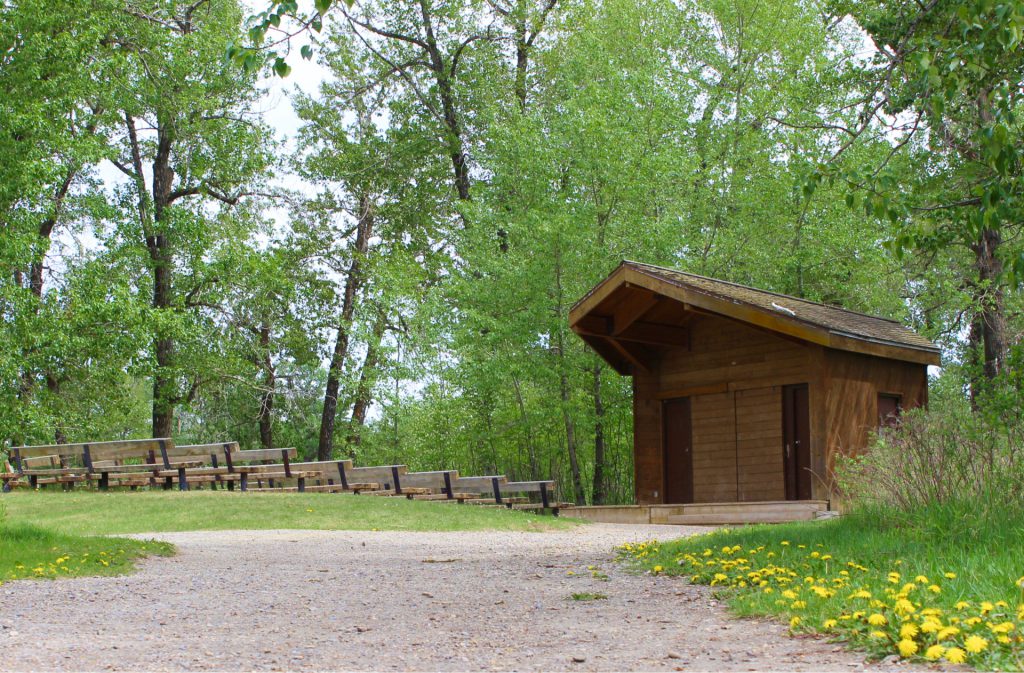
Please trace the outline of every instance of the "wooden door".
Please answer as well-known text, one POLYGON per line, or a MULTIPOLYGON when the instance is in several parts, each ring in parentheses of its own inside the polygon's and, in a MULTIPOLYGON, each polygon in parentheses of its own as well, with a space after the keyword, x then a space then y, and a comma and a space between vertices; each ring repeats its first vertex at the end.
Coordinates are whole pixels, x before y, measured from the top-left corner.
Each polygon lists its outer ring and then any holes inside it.
POLYGON ((809 398, 807 384, 800 384, 783 387, 783 440, 785 479, 785 492, 787 500, 807 500, 812 498, 812 480, 810 454, 809 398))
POLYGON ((663 403, 664 445, 664 503, 693 503, 693 471, 691 406, 689 397, 667 400, 663 403))

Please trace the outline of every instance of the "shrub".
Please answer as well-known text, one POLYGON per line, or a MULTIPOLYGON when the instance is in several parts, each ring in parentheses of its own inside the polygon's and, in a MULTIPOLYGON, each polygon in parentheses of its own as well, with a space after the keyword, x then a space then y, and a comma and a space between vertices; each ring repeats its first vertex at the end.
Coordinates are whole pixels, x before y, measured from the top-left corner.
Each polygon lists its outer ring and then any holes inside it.
POLYGON ((837 474, 842 492, 854 505, 874 505, 906 512, 918 511, 922 506, 968 506, 979 517, 986 517, 994 509, 1024 511, 1024 494, 1019 486, 1024 478, 1024 439, 1019 428, 992 415, 973 413, 963 405, 943 405, 929 411, 915 410, 905 413, 898 425, 879 434, 867 452, 856 457, 837 459, 837 474))

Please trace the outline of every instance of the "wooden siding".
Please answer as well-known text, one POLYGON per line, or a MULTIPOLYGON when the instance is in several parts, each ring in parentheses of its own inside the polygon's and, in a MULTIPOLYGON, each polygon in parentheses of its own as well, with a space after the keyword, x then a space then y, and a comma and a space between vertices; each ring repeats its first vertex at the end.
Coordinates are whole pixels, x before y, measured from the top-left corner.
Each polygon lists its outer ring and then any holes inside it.
POLYGON ((826 353, 824 411, 827 421, 827 467, 830 473, 834 466, 834 454, 854 455, 866 448, 870 435, 878 426, 878 394, 899 395, 904 410, 927 404, 927 369, 922 365, 873 357, 828 349, 826 353))
POLYGON ((663 479, 662 418, 661 400, 656 398, 657 379, 654 375, 638 373, 634 378, 634 479, 636 503, 641 504, 651 504, 662 503, 664 495, 663 479))
POLYGON ((731 502, 737 500, 736 418, 733 392, 698 396, 691 397, 694 485, 694 502, 731 502))
POLYGON ((659 384, 662 395, 694 387, 721 384, 732 390, 804 382, 808 379, 809 347, 729 319, 703 316, 691 323, 691 344, 689 349, 679 348, 668 349, 663 352, 659 368, 659 384))
POLYGON ((738 501, 769 501, 786 499, 783 469, 782 398, 780 385, 763 388, 735 391, 736 410, 737 476, 738 501))

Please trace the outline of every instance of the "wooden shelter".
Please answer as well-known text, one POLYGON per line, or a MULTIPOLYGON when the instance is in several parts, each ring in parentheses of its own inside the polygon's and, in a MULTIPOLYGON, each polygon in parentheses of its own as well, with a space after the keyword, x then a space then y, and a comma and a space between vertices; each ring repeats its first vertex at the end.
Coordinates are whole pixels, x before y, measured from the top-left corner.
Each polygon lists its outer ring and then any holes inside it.
POLYGON ((635 485, 637 504, 761 502, 830 499, 834 455, 864 449, 870 432, 899 410, 927 403, 927 365, 939 365, 940 351, 934 344, 897 322, 736 284, 627 260, 571 308, 570 327, 620 374, 633 376, 635 485))

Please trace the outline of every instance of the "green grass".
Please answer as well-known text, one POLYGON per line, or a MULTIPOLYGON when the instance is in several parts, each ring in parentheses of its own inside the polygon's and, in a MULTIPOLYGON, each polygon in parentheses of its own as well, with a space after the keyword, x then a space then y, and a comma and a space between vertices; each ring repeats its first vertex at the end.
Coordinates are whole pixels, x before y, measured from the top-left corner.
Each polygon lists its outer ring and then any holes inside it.
POLYGON ((93 537, 62 533, 27 524, 0 524, 0 582, 26 578, 47 579, 88 575, 116 575, 134 570, 134 560, 150 555, 171 555, 174 548, 168 543, 118 538, 93 537))
POLYGON ((207 530, 248 529, 380 530, 399 531, 450 531, 495 530, 537 531, 569 528, 579 524, 575 521, 518 511, 375 496, 321 493, 237 493, 202 491, 180 492, 38 492, 12 492, 3 496, 10 521, 39 525, 62 533, 99 535, 207 530))
POLYGON ((583 592, 581 593, 574 593, 569 597, 574 601, 584 601, 607 600, 608 598, 607 594, 599 593, 583 592))
POLYGON ((988 669, 1020 670, 1024 664, 1024 523, 1018 513, 1001 512, 978 515, 977 509, 967 506, 931 507, 909 514, 866 510, 831 521, 739 528, 669 543, 625 545, 622 554, 653 573, 687 575, 692 582, 715 586, 740 616, 770 615, 790 622, 792 630, 824 633, 880 657, 895 653, 914 660, 940 659, 944 663, 964 657, 968 663, 988 669))

